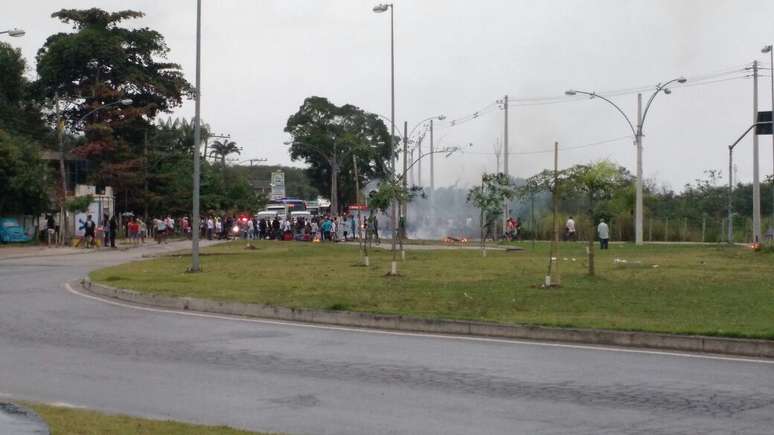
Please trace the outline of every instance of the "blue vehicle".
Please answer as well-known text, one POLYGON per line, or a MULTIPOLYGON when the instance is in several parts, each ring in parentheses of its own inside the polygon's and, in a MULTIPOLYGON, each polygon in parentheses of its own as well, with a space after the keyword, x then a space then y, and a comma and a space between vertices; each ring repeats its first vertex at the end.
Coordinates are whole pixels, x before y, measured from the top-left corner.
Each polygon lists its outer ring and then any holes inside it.
POLYGON ((15 218, 0 218, 0 243, 14 243, 29 242, 32 238, 25 233, 23 229, 15 218))

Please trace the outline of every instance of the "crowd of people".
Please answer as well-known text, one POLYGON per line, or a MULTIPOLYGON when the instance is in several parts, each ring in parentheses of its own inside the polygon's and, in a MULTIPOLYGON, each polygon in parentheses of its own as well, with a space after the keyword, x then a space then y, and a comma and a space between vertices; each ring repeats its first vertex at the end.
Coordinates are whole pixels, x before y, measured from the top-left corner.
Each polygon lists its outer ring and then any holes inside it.
POLYGON ((350 241, 368 235, 378 241, 378 222, 375 216, 365 217, 350 214, 343 216, 299 216, 291 217, 276 215, 272 217, 245 216, 241 217, 233 216, 207 216, 202 218, 200 231, 201 237, 209 239, 227 239, 240 238, 250 240, 281 240, 312 241, 350 241))

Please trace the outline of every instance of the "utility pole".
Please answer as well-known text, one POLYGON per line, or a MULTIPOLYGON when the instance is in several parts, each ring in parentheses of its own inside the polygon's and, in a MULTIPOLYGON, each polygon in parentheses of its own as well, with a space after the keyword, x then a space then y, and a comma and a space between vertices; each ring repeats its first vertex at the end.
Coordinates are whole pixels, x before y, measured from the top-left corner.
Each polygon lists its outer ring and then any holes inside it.
POLYGON ((199 253, 200 219, 200 170, 201 120, 200 118, 201 114, 201 45, 201 0, 197 0, 196 46, 196 52, 195 87, 196 91, 195 98, 195 121, 194 134, 193 171, 193 191, 192 198, 193 202, 192 211, 192 263, 190 269, 191 272, 201 272, 199 253))
POLYGON ((643 245, 643 181, 642 158, 643 153, 642 142, 642 126, 643 122, 642 111, 642 93, 637 93, 637 125, 635 138, 636 146, 636 164, 637 168, 636 183, 635 218, 635 245, 643 245))
POLYGON ((430 152, 430 191, 431 207, 431 211, 433 210, 432 206, 433 206, 434 180, 434 138, 433 119, 431 119, 429 128, 430 138, 429 150, 430 152))
MULTIPOLYGON (((508 95, 505 95, 503 100, 504 110, 504 131, 503 154, 504 152, 503 171, 509 183, 510 182, 509 173, 509 148, 508 125, 508 95)), ((503 226, 503 234, 507 229, 507 222, 510 216, 509 215, 510 200, 506 198, 504 201, 503 226)))
POLYGON ((501 146, 498 138, 497 140, 494 148, 496 160, 496 173, 500 173, 500 159, 502 151, 502 147, 501 146))
POLYGON ((549 259, 548 275, 546 276, 545 283, 545 287, 559 286, 561 282, 558 257, 559 234, 557 218, 558 212, 558 197, 559 193, 558 170, 558 142, 555 142, 554 153, 554 177, 552 201, 553 203, 553 216, 552 220, 553 230, 553 238, 550 250, 549 259))
MULTIPOLYGON (((408 142, 407 121, 404 121, 403 150, 403 168, 402 175, 403 179, 402 181, 403 187, 406 191, 408 188, 408 182, 406 173, 408 169, 408 142)), ((401 241, 401 247, 402 249, 402 241, 405 236, 405 224, 407 220, 407 203, 403 200, 402 209, 402 215, 399 220, 400 235, 401 241)), ((401 249, 403 257, 403 250, 401 249)))
MULTIPOLYGON (((761 234, 761 215, 760 192, 759 167, 759 147, 758 134, 754 130, 753 139, 753 239, 754 243, 758 243, 762 239, 761 234)), ((758 123, 758 65, 757 60, 753 62, 753 124, 758 123)))
MULTIPOLYGON (((421 157, 417 163, 417 169, 416 184, 421 187, 422 185, 422 160, 421 157)), ((417 146, 418 153, 417 154, 420 158, 422 155, 422 142, 424 138, 424 133, 419 136, 417 146)), ((413 162, 413 157, 412 160, 413 162)))

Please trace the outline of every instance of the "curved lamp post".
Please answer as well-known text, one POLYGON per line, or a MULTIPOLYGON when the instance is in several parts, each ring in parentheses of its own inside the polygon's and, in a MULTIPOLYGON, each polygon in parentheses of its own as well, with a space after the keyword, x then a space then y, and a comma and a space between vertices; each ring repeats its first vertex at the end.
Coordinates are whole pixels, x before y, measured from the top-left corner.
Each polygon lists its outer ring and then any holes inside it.
MULTIPOLYGON (((64 123, 60 115, 57 125, 57 138, 60 157, 59 166, 60 164, 60 175, 62 180, 63 198, 60 213, 62 222, 60 224, 62 241, 63 245, 67 238, 67 222, 65 206, 67 191, 67 178, 65 164, 64 129, 64 123)), ((127 98, 100 106, 90 111, 77 120, 73 125, 80 124, 91 115, 106 108, 118 105, 122 105, 127 106, 133 103, 132 99, 127 98)))
MULTIPOLYGON (((772 45, 767 45, 761 49, 761 52, 770 54, 771 67, 774 68, 774 50, 772 45)), ((770 74, 771 80, 771 87, 772 109, 772 113, 774 113, 774 73, 770 74)), ((772 209, 772 219, 771 226, 774 227, 774 206, 772 209)), ((774 196, 774 175, 772 175, 772 191, 774 196)), ((774 150, 774 134, 772 134, 772 144, 774 150)))
POLYGON ((636 245, 643 245, 643 192, 642 149, 642 141, 644 121, 651 106, 656 96, 662 92, 668 95, 672 93, 668 86, 674 83, 684 83, 688 80, 682 76, 663 83, 659 83, 647 102, 644 111, 642 109, 642 94, 638 94, 638 111, 637 124, 636 128, 629 118, 623 110, 611 100, 594 92, 575 90, 567 90, 565 94, 571 96, 579 94, 587 95, 591 98, 599 98, 608 103, 612 106, 623 116, 632 132, 635 139, 635 145, 637 149, 637 156, 636 163, 637 167, 636 186, 635 219, 635 241, 636 245))
MULTIPOLYGON (((394 44, 394 5, 390 3, 391 4, 378 4, 371 9, 376 13, 390 12, 390 54, 391 76, 391 114, 390 119, 395 120, 395 67, 394 44)), ((395 138, 395 125, 391 120, 391 137, 395 138)), ((394 173, 395 168, 395 163, 394 159, 391 159, 391 166, 394 173)))

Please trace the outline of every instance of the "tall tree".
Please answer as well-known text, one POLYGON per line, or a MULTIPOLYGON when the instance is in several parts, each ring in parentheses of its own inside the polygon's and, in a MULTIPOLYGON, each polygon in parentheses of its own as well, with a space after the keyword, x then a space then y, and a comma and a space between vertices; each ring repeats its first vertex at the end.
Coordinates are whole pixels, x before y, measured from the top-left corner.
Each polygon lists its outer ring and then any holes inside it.
POLYGON ((93 182, 100 184, 112 184, 118 193, 139 190, 143 177, 137 176, 143 165, 144 135, 157 115, 180 105, 184 97, 191 89, 177 64, 164 61, 169 51, 161 34, 146 27, 130 28, 120 27, 124 21, 144 17, 142 12, 128 10, 111 13, 95 8, 86 10, 62 9, 51 16, 73 26, 73 31, 58 33, 49 37, 37 55, 38 87, 44 95, 59 106, 65 103, 60 113, 62 119, 71 130, 85 132, 85 141, 74 149, 74 153, 89 160, 96 172, 93 182), (83 118, 92 110, 123 99, 132 99, 132 106, 113 105, 83 118))
POLYGON ((40 159, 38 147, 28 139, 13 135, 0 129, 0 214, 26 214, 37 215, 48 209, 47 176, 47 169, 44 162, 40 159))
POLYGON ((574 191, 585 196, 587 203, 587 211, 590 223, 588 247, 588 274, 593 276, 595 272, 594 257, 594 243, 596 231, 595 226, 595 208, 602 201, 610 198, 615 191, 623 189, 629 182, 626 176, 626 170, 608 161, 602 161, 591 164, 583 165, 576 165, 566 170, 563 175, 566 181, 564 184, 570 193, 574 191))
MULTIPOLYGON (((338 185, 339 177, 342 172, 347 174, 350 180, 354 178, 354 167, 353 156, 357 162, 358 176, 361 182, 383 177, 387 173, 386 164, 392 154, 390 135, 384 123, 374 114, 367 113, 354 105, 337 106, 323 97, 308 97, 297 112, 289 117, 285 130, 294 138, 290 147, 291 160, 304 160, 309 166, 310 177, 322 190, 330 190, 331 209, 338 213, 341 208, 339 197, 341 190, 338 185)), ((355 199, 348 196, 349 201, 355 199)))
POLYGON ((501 173, 495 174, 483 174, 481 184, 470 189, 467 196, 467 201, 480 210, 480 222, 481 250, 482 256, 486 256, 486 238, 487 234, 486 229, 492 230, 503 210, 503 205, 506 199, 510 199, 515 195, 516 191, 505 174, 501 173))
POLYGON ((26 68, 26 62, 22 55, 21 50, 6 43, 0 41, 0 128, 12 134, 29 137, 41 142, 45 141, 50 134, 50 130, 46 128, 40 108, 35 99, 35 89, 24 75, 26 68))
POLYGON ((221 140, 214 141, 210 146, 210 155, 219 158, 221 161, 222 168, 226 168, 226 159, 228 155, 235 154, 240 154, 241 152, 240 146, 239 148, 236 142, 226 139, 221 140))

